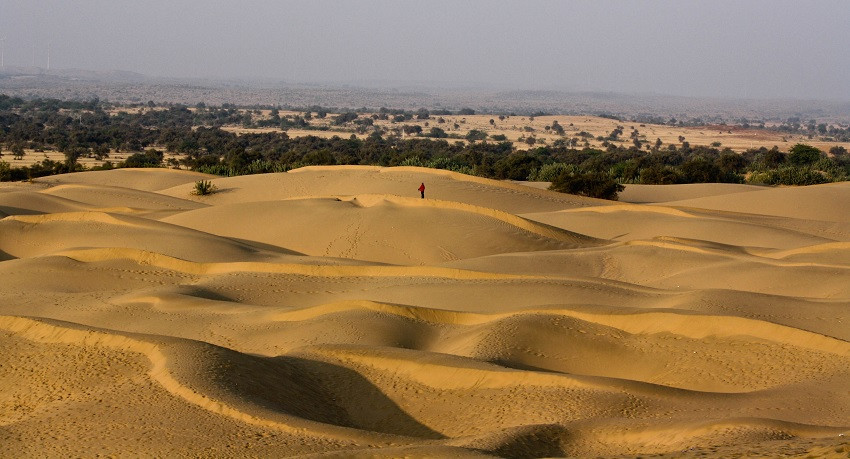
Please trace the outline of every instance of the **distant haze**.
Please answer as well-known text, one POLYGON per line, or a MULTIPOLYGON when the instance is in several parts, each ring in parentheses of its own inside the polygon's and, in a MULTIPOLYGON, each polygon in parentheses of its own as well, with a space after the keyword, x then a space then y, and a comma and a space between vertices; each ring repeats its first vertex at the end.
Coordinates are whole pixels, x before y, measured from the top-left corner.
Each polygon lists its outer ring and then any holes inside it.
POLYGON ((133 71, 154 76, 205 78, 264 78, 278 80, 391 87, 408 85, 668 94, 700 97, 850 100, 850 3, 843 0, 825 1, 561 1, 241 1, 204 0, 176 1, 81 0, 70 2, 38 0, 0 0, 0 38, 4 37, 5 65, 46 67, 49 46, 51 67, 133 71))

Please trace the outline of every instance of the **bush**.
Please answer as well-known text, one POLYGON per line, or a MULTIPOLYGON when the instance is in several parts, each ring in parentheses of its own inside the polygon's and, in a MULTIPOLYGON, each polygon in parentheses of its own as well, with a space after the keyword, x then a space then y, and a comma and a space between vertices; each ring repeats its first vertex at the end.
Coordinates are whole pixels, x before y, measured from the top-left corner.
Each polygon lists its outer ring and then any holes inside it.
POLYGON ((803 144, 797 144, 792 147, 788 156, 788 161, 792 164, 799 166, 808 165, 815 163, 821 158, 822 153, 818 148, 803 144))
POLYGON ((787 166, 777 169, 764 172, 755 173, 750 176, 749 181, 751 183, 771 185, 794 185, 799 186, 820 184, 829 182, 829 179, 822 173, 809 168, 794 166, 787 166))
POLYGON ((525 154, 512 154, 498 161, 494 165, 495 173, 495 177, 499 179, 522 180, 527 180, 535 171, 541 167, 541 162, 537 157, 525 154))
POLYGON ((624 187, 606 174, 595 172, 577 174, 566 171, 553 181, 550 189, 556 191, 584 196, 612 200, 617 200, 619 191, 623 191, 624 187))
POLYGON ((640 173, 640 184, 657 184, 661 185, 681 183, 681 178, 678 172, 670 166, 664 166, 657 164, 650 167, 642 169, 640 173))
POLYGON ((479 130, 477 130, 473 129, 468 132, 465 138, 470 142, 473 142, 477 140, 484 140, 488 137, 487 136, 486 132, 479 130))
POLYGON ((208 195, 214 193, 218 188, 210 182, 212 181, 206 180, 201 180, 194 183, 194 189, 192 194, 199 195, 208 195))
POLYGON ((150 149, 143 153, 135 153, 130 156, 122 163, 120 167, 129 168, 152 168, 161 167, 164 156, 162 152, 152 149, 150 149))
POLYGON ((529 181, 533 181, 552 182, 565 172, 570 173, 574 173, 578 171, 576 166, 563 163, 550 163, 542 166, 530 174, 528 178, 529 181))
POLYGON ((11 181, 11 171, 10 164, 4 161, 0 161, 0 181, 11 181))

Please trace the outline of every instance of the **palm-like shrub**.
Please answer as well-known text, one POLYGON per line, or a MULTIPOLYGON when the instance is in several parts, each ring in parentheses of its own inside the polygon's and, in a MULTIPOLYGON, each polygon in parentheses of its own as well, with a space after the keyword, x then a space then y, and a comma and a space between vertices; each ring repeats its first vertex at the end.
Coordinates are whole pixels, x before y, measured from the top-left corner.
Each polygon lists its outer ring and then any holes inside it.
POLYGON ((214 193, 218 188, 210 182, 212 181, 206 180, 203 180, 195 182, 194 187, 193 194, 198 195, 208 195, 214 193))

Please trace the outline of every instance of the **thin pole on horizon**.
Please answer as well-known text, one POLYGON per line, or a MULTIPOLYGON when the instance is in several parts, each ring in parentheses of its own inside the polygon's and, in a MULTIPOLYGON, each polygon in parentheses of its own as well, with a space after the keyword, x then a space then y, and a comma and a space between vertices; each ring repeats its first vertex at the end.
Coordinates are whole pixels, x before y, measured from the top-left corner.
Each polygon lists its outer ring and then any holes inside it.
POLYGON ((4 59, 5 46, 6 36, 4 35, 4 36, 0 37, 0 68, 5 68, 4 59))

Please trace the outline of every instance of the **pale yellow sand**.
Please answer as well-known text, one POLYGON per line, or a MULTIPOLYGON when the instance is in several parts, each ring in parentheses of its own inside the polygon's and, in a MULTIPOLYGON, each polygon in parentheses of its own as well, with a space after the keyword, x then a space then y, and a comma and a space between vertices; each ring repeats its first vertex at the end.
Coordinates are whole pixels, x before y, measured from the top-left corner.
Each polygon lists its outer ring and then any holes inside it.
POLYGON ((138 456, 519 457, 574 456, 847 456, 850 446, 850 221, 844 216, 850 193, 847 184, 775 189, 714 185, 626 190, 625 199, 653 204, 615 203, 564 195, 530 187, 417 168, 313 167, 282 174, 220 178, 170 170, 123 170, 66 175, 0 188, 0 457, 138 456), (210 177, 220 190, 211 196, 190 195, 193 182, 210 177), (418 198, 418 183, 426 182, 426 200, 418 198))

